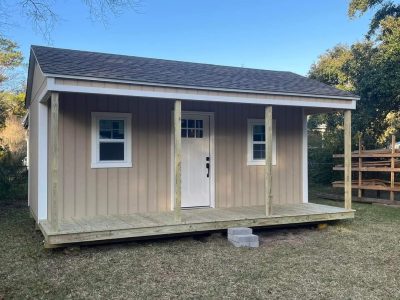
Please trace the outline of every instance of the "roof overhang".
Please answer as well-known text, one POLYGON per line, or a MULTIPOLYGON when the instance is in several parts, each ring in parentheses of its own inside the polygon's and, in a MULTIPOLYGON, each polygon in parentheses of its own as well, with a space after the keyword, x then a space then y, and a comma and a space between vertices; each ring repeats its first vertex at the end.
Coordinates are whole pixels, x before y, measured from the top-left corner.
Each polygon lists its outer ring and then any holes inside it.
MULTIPOLYGON (((63 92, 93 94, 99 94, 162 99, 174 99, 200 101, 218 102, 269 105, 286 106, 311 107, 339 109, 355 109, 357 98, 322 97, 314 95, 292 94, 276 94, 247 91, 229 90, 216 90, 194 87, 169 86, 153 84, 147 84, 132 82, 125 82, 99 79, 95 78, 73 77, 64 76, 50 77, 50 74, 46 74, 47 78, 47 92, 63 92)), ((43 99, 44 97, 46 91, 43 91, 43 99)))
MULTIPOLYGON (((260 84, 251 85, 247 84, 214 84, 209 81, 213 79, 212 75, 215 70, 208 68, 208 73, 201 69, 199 73, 209 74, 208 80, 200 82, 196 76, 187 81, 181 81, 179 76, 174 79, 166 80, 165 76, 146 76, 146 72, 136 76, 126 75, 131 73, 121 72, 113 73, 89 68, 89 72, 83 68, 80 73, 74 69, 80 69, 79 64, 72 69, 64 68, 49 68, 55 64, 46 60, 46 53, 42 54, 42 58, 48 65, 40 65, 34 49, 40 49, 45 47, 36 46, 31 48, 29 63, 27 91, 26 96, 26 107, 34 100, 43 101, 51 91, 131 96, 138 97, 143 97, 205 101, 260 104, 264 104, 339 109, 355 109, 356 103, 360 98, 350 93, 340 92, 331 87, 319 88, 318 84, 308 84, 309 80, 297 82, 297 77, 281 81, 276 84, 269 84, 274 82, 275 77, 268 73, 265 80, 266 85, 260 84), (35 80, 38 76, 40 80, 35 80)), ((138 59, 153 64, 155 59, 123 56, 127 59, 138 59)), ((83 53, 75 50, 49 48, 45 51, 64 51, 75 53, 83 53)), ((70 61, 61 59, 67 55, 56 55, 61 62, 61 66, 68 65, 70 61)), ((102 55, 107 58, 109 54, 91 53, 95 55, 102 55)), ((184 64, 186 63, 174 61, 174 64, 184 64)), ((265 72, 275 72, 277 71, 259 70, 265 72)), ((222 66, 213 66, 221 68, 230 68, 222 66)), ((179 74, 179 68, 174 70, 179 74)), ((242 77, 246 75, 239 72, 242 77)), ((167 72, 163 75, 171 74, 167 72)))
POLYGON ((151 86, 172 88, 191 89, 210 91, 229 92, 233 92, 253 94, 268 95, 296 96, 303 97, 331 99, 354 100, 359 101, 361 97, 334 96, 330 95, 309 94, 290 92, 285 92, 263 91, 252 90, 230 89, 226 89, 207 87, 195 86, 162 84, 158 83, 150 82, 130 81, 126 80, 110 79, 98 77, 94 77, 72 76, 67 75, 51 74, 46 73, 44 74, 46 77, 53 78, 70 79, 88 81, 119 83, 134 85, 142 85, 151 86))
POLYGON ((112 95, 136 97, 201 101, 235 103, 286 106, 291 106, 338 109, 356 109, 356 103, 360 98, 354 97, 292 93, 282 92, 272 92, 248 90, 214 88, 194 86, 169 85, 157 83, 141 82, 90 77, 84 77, 44 73, 40 70, 41 74, 45 77, 45 85, 42 91, 32 99, 32 90, 34 67, 37 60, 33 51, 31 51, 29 64, 27 94, 26 95, 26 106, 29 106, 30 102, 36 99, 41 102, 46 101, 49 96, 50 92, 63 92, 112 95))

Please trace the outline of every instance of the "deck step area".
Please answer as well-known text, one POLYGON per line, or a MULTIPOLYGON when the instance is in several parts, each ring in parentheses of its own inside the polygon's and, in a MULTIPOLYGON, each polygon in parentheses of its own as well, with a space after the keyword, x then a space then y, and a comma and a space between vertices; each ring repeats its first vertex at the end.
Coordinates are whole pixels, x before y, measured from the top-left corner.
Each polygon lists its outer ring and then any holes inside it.
POLYGON ((236 247, 250 247, 252 248, 259 247, 259 238, 258 236, 253 234, 251 228, 243 227, 237 227, 233 228, 228 228, 228 241, 236 247))

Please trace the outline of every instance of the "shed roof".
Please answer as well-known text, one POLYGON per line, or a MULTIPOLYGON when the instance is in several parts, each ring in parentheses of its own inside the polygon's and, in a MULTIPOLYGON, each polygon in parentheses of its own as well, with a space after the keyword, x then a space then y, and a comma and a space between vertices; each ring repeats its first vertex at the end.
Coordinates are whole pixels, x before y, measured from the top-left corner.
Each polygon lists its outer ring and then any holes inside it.
POLYGON ((103 53, 73 50, 39 46, 32 46, 32 52, 45 75, 51 76, 66 76, 92 78, 140 83, 199 88, 208 88, 226 90, 238 90, 271 93, 293 94, 322 96, 344 98, 359 98, 353 94, 340 90, 320 82, 291 72, 266 70, 187 62, 103 53))

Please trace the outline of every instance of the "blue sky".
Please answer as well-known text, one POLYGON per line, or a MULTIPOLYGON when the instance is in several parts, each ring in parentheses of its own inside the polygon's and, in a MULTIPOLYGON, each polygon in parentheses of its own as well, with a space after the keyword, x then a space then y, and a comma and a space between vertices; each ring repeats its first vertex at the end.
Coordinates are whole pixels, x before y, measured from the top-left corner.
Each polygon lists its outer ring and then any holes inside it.
MULTIPOLYGON (((91 19, 87 9, 79 0, 62 0, 57 3, 56 12, 61 16, 52 33, 52 46, 58 47, 179 60, 256 68, 291 71, 305 75, 318 56, 328 49, 339 43, 349 44, 362 39, 367 30, 370 14, 351 21, 347 16, 348 0, 306 0, 302 1, 288 0, 273 1, 269 0, 204 0, 200 1, 188 0, 142 0, 138 12, 128 11, 115 18, 109 17, 107 26, 91 19)), ((7 36, 18 42, 27 60, 31 44, 47 45, 46 40, 38 33, 34 31, 29 21, 24 21, 20 26, 7 30, 7 36)))

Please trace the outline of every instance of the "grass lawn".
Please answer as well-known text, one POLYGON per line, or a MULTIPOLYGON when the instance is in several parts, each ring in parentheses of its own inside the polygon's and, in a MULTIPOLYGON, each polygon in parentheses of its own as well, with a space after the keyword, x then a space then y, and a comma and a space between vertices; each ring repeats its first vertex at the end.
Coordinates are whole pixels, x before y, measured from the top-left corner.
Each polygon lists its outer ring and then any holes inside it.
MULTIPOLYGON (((42 235, 34 230, 33 222, 24 203, 17 202, 9 203, 0 202, 0 299, 42 298, 47 299, 61 298, 84 299, 112 298, 149 299, 191 298, 244 299, 276 298, 303 299, 325 299, 329 298, 352 299, 377 299, 400 298, 400 209, 362 204, 353 204, 356 211, 356 220, 333 223, 325 230, 318 230, 311 226, 287 229, 258 231, 262 245, 256 249, 237 249, 230 245, 221 233, 196 238, 185 237, 82 247, 76 251, 60 249, 46 250, 41 246, 42 235)), ((342 204, 313 198, 313 202, 334 205, 342 204)))

